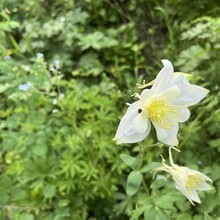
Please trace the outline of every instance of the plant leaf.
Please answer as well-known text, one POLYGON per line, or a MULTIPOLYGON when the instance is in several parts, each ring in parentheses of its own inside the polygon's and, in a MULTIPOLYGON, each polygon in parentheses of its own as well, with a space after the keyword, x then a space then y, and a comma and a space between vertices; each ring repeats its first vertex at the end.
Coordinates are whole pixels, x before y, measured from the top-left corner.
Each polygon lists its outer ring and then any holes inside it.
POLYGON ((126 191, 127 195, 129 196, 133 196, 137 192, 142 181, 143 177, 140 171, 132 171, 129 175, 127 180, 126 191))
POLYGON ((144 173, 145 173, 160 166, 161 166, 161 163, 157 162, 153 162, 149 164, 144 166, 143 168, 142 166, 141 172, 144 173))
POLYGON ((120 154, 120 157, 123 161, 125 163, 130 167, 135 170, 135 168, 136 170, 138 166, 138 162, 137 158, 131 156, 126 154, 120 154))

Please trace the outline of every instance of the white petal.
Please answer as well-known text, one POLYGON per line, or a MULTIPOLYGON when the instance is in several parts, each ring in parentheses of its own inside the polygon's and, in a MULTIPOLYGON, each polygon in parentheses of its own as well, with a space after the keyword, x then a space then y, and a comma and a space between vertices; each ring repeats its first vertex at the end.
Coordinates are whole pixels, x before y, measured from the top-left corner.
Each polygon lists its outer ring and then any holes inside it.
POLYGON ((173 101, 174 104, 182 106, 190 106, 195 104, 202 100, 207 94, 208 92, 208 90, 203 88, 199 86, 194 85, 189 83, 187 79, 181 74, 182 75, 177 76, 174 81, 174 85, 177 85, 180 89, 180 95, 177 99, 173 101))
POLYGON ((188 175, 197 175, 201 177, 202 180, 203 178, 203 180, 212 182, 212 180, 208 177, 202 173, 198 171, 187 168, 188 170, 188 175))
POLYGON ((121 137, 117 139, 117 144, 128 143, 136 143, 141 141, 145 139, 148 135, 150 131, 151 127, 150 121, 148 121, 147 130, 143 133, 135 133, 133 134, 128 136, 124 134, 123 136, 119 136, 121 137))
POLYGON ((172 100, 177 98, 180 94, 180 90, 178 86, 173 86, 171 87, 167 90, 161 95, 159 97, 163 98, 167 100, 172 100))
POLYGON ((181 106, 178 110, 179 112, 179 118, 178 122, 184 122, 188 120, 190 116, 190 112, 188 108, 182 107, 181 106))
POLYGON ((168 145, 177 146, 178 144, 178 140, 176 136, 177 136, 178 130, 178 123, 174 124, 173 125, 170 129, 166 129, 159 126, 155 123, 152 122, 156 130, 158 140, 168 145))
POLYGON ((133 121, 133 125, 132 123, 134 131, 138 133, 144 133, 147 129, 149 122, 148 124, 149 119, 146 114, 144 114, 143 112, 141 113, 137 116, 135 118, 133 121))
POLYGON ((200 185, 199 183, 199 187, 198 185, 197 190, 204 191, 213 189, 211 186, 204 181, 202 181, 200 185))
POLYGON ((135 132, 132 126, 132 125, 133 124, 129 125, 128 129, 127 127, 126 130, 124 131, 124 135, 128 136, 134 134, 135 132))
POLYGON ((196 190, 191 190, 193 191, 189 192, 188 191, 190 200, 194 201, 198 203, 201 203, 200 199, 196 190))
POLYGON ((141 107, 141 105, 140 101, 137 101, 133 103, 129 105, 129 106, 126 113, 128 112, 132 112, 135 111, 141 107))
POLYGON ((121 144, 132 143, 136 143, 141 141, 145 139, 146 136, 145 133, 140 134, 137 133, 129 136, 124 135, 122 136, 118 139, 117 140, 116 144, 118 145, 121 144))
POLYGON ((181 191, 182 194, 194 205, 193 201, 192 200, 190 195, 184 186, 185 185, 180 184, 176 182, 175 185, 176 183, 176 188, 181 191))
POLYGON ((140 107, 140 101, 137 101, 135 102, 129 106, 126 113, 122 118, 120 122, 114 139, 116 139, 116 140, 121 136, 122 136, 125 131, 128 131, 129 127, 132 123, 134 119, 138 114, 138 110, 140 107))
POLYGON ((138 110, 141 108, 140 101, 138 101, 130 105, 126 113, 121 120, 114 139, 115 140, 117 141, 117 144, 128 143, 135 143, 141 141, 149 134, 150 130, 151 127, 150 122, 147 117, 142 118, 138 116, 142 113, 138 113, 138 110))
POLYGON ((152 90, 156 91, 158 93, 162 93, 172 86, 173 84, 174 77, 173 72, 174 72, 172 63, 168 60, 162 60, 162 62, 164 66, 158 74, 156 78, 153 87, 152 85, 152 90))
POLYGON ((142 105, 145 105, 146 101, 147 100, 152 99, 150 98, 156 95, 156 92, 149 89, 144 89, 146 90, 143 90, 140 96, 140 100, 142 105))
POLYGON ((212 187, 208 184, 205 182, 208 181, 212 182, 212 180, 208 177, 202 173, 198 171, 190 169, 186 167, 183 168, 187 169, 186 174, 187 172, 187 176, 194 176, 201 180, 201 182, 196 189, 196 190, 200 190, 203 191, 212 189, 212 187))

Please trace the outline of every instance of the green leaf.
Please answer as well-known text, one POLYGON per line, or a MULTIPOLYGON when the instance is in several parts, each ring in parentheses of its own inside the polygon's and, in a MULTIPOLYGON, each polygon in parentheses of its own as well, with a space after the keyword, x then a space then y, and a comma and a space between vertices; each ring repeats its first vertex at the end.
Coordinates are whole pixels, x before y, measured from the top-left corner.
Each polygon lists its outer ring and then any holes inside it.
POLYGON ((34 216, 31 214, 23 214, 22 217, 23 220, 34 220, 34 216))
POLYGON ((185 219, 189 220, 192 220, 192 218, 188 213, 184 213, 179 215, 178 214, 177 220, 187 220, 185 219))
POLYGON ((174 194, 175 195, 171 194, 165 194, 165 195, 158 197, 160 198, 155 199, 155 204, 162 209, 163 209, 175 210, 175 206, 174 208, 173 203, 177 201, 180 198, 178 197, 174 194))
POLYGON ((8 195, 6 195, 8 194, 4 192, 0 192, 0 205, 6 205, 8 203, 9 199, 8 195))
POLYGON ((145 173, 160 166, 161 166, 161 163, 157 162, 153 162, 149 164, 144 166, 143 168, 142 166, 141 172, 144 173, 145 173))
POLYGON ((211 218, 207 212, 205 212, 204 215, 204 220, 211 220, 211 218))
POLYGON ((162 220, 160 219, 166 220, 170 220, 170 218, 166 213, 164 210, 160 209, 159 210, 156 206, 155 208, 157 211, 157 213, 156 220, 162 220))
POLYGON ((126 191, 127 195, 129 196, 133 196, 137 192, 142 181, 143 177, 140 171, 132 171, 129 175, 127 180, 126 191))
POLYGON ((9 87, 10 89, 10 85, 7 83, 3 84, 1 84, 0 87, 0 93, 1 93, 8 89, 9 87))
POLYGON ((126 154, 120 154, 120 157, 123 161, 125 163, 130 167, 135 170, 135 168, 136 170, 138 166, 138 162, 137 158, 131 156, 126 154))
POLYGON ((80 75, 84 76, 88 76, 91 75, 96 76, 103 72, 104 68, 98 58, 97 54, 93 53, 88 53, 83 56, 82 57, 79 62, 79 67, 80 75))
POLYGON ((150 185, 151 186, 149 187, 153 189, 154 187, 154 189, 159 188, 163 186, 164 186, 164 180, 162 179, 158 179, 160 180, 156 180, 150 185))
POLYGON ((144 220, 155 219, 157 214, 155 208, 151 203, 150 205, 146 206, 146 208, 144 214, 144 220))
POLYGON ((51 185, 49 185, 43 188, 43 193, 44 197, 49 198, 51 198, 55 195, 56 191, 55 186, 51 185))
POLYGON ((33 153, 39 156, 43 156, 47 153, 47 149, 48 150, 46 145, 37 145, 39 146, 34 146, 32 150, 33 150, 33 153))

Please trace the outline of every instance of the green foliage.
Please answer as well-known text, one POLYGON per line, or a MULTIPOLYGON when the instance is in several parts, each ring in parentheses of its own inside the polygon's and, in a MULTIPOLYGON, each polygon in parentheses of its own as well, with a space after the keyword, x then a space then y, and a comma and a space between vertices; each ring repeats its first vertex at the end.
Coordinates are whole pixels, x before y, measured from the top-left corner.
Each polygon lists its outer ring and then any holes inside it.
POLYGON ((135 170, 138 168, 138 162, 137 158, 133 157, 132 157, 129 155, 125 154, 121 154, 120 157, 123 161, 125 163, 131 168, 135 170))
POLYGON ((220 19, 215 15, 220 13, 215 1, 138 1, 93 1, 89 0, 81 1, 60 0, 56 1, 14 0, 2 0, 0 4, 0 91, 1 95, 0 112, 0 220, 59 220, 150 219, 207 220, 220 218, 219 206, 220 188, 219 167, 220 139, 220 96, 219 87, 220 53, 219 31, 220 19), (165 153, 164 147, 157 144, 153 145, 157 140, 152 137, 147 139, 141 151, 141 158, 136 158, 140 148, 134 146, 116 146, 112 140, 120 118, 126 110, 125 102, 134 102, 126 99, 137 90, 134 85, 144 79, 148 82, 155 78, 161 58, 167 58, 174 62, 177 71, 186 72, 192 74, 192 81, 210 90, 209 95, 204 101, 192 108, 189 122, 181 125, 179 134, 181 157, 174 154, 176 162, 204 172, 213 180, 213 190, 206 194, 200 193, 202 204, 194 207, 181 194, 167 176, 158 173, 152 181, 153 170, 161 165, 159 156, 165 153))
POLYGON ((126 192, 128 196, 133 196, 138 190, 142 181, 143 177, 140 171, 132 171, 128 176, 126 188, 126 192))

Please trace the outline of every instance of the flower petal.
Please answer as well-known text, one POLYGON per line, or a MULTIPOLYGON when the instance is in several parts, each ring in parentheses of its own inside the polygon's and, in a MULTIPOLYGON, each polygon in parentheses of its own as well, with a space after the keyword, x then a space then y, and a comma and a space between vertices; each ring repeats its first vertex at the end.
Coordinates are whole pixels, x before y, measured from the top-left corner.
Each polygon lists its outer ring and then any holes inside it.
POLYGON ((194 205, 194 204, 189 193, 184 186, 185 185, 183 185, 179 183, 175 182, 176 189, 180 190, 183 195, 194 205))
POLYGON ((189 192, 188 191, 190 200, 194 201, 198 203, 201 203, 200 199, 196 190, 191 190, 193 191, 189 192))
POLYGON ((190 116, 190 112, 188 108, 182 107, 181 106, 178 110, 179 112, 179 118, 178 122, 184 122, 188 120, 190 116))
POLYGON ((156 91, 158 93, 162 93, 172 86, 173 84, 174 77, 173 72, 174 72, 172 63, 168 60, 162 60, 162 62, 164 66, 158 74, 156 78, 153 87, 152 85, 152 90, 156 91))
POLYGON ((212 182, 212 180, 208 177, 202 173, 198 171, 194 170, 188 168, 188 175, 196 175, 200 176, 200 178, 206 181, 208 181, 212 182))
POLYGON ((121 136, 123 136, 123 134, 125 131, 129 132, 127 131, 131 128, 129 128, 132 123, 134 119, 138 114, 138 110, 140 107, 140 101, 137 101, 135 102, 128 107, 127 111, 123 117, 122 118, 120 122, 114 139, 116 140, 121 136))
POLYGON ((125 134, 121 136, 118 138, 116 143, 118 144, 127 143, 136 143, 141 141, 145 139, 148 135, 150 131, 151 127, 150 121, 148 120, 147 130, 143 133, 135 133, 131 135, 125 135, 125 134))
POLYGON ((132 125, 128 125, 130 126, 124 131, 124 135, 129 136, 135 133, 134 129, 133 129, 132 125))
POLYGON ((167 100, 172 100, 177 98, 180 94, 180 90, 178 86, 173 86, 171 87, 167 90, 161 95, 158 97, 160 97, 167 100))
POLYGON ((146 101, 146 100, 150 100, 152 97, 156 95, 156 92, 152 90, 148 89, 144 89, 141 94, 140 97, 141 105, 145 105, 146 101))
POLYGON ((177 146, 178 144, 178 140, 176 136, 177 136, 178 130, 178 123, 171 125, 173 126, 169 129, 166 129, 161 127, 156 124, 157 123, 152 122, 156 130, 158 140, 168 145, 177 146))
POLYGON ((199 187, 198 185, 197 190, 204 191, 213 189, 211 186, 204 181, 202 181, 200 185, 199 183, 199 187))
POLYGON ((135 118, 133 121, 133 123, 132 123, 134 131, 138 133, 144 133, 146 131, 149 124, 149 122, 148 124, 149 119, 146 114, 144 114, 143 112, 141 113, 137 116, 135 118))
POLYGON ((181 74, 174 78, 174 85, 177 85, 180 89, 180 95, 177 99, 172 102, 175 104, 181 106, 190 106, 195 104, 202 100, 207 94, 208 92, 208 90, 199 86, 194 85, 190 84, 186 78, 181 74))
POLYGON ((132 104, 129 107, 126 113, 121 120, 114 139, 115 140, 117 141, 117 144, 128 143, 135 143, 141 141, 149 134, 151 127, 150 121, 149 121, 147 117, 148 116, 144 117, 144 114, 138 113, 140 108, 141 108, 140 101, 137 101, 132 104))

